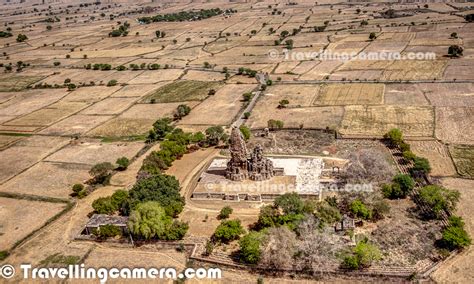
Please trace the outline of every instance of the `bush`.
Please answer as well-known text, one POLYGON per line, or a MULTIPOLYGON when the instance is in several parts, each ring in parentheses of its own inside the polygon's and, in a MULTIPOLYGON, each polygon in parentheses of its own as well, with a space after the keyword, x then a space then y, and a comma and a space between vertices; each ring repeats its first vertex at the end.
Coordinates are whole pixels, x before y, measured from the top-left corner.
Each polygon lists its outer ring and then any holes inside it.
POLYGON ((112 86, 116 86, 117 84, 117 80, 113 80, 115 79, 111 80, 107 83, 108 88, 109 87, 112 86))
POLYGON ((241 225, 241 224, 240 220, 229 220, 225 221, 222 221, 221 223, 216 229, 214 233, 214 238, 219 241, 226 243, 235 240, 239 238, 241 234, 245 233, 245 231, 241 225))
POLYGON ((23 34, 18 34, 16 41, 19 42, 23 42, 29 38, 25 35, 23 34))
POLYGON ((330 205, 326 202, 321 202, 317 204, 315 213, 314 214, 319 220, 325 224, 329 224, 330 225, 336 222, 339 222, 342 218, 341 214, 338 208, 334 207, 330 205))
POLYGON ((245 112, 244 115, 244 119, 248 119, 250 117, 251 113, 249 112, 245 112))
POLYGON ((270 120, 267 121, 267 125, 269 129, 273 130, 277 129, 281 129, 285 126, 284 125, 283 121, 270 119, 270 120))
POLYGON ((219 216, 218 214, 218 219, 225 219, 229 218, 230 214, 232 214, 233 210, 230 206, 227 206, 223 207, 220 211, 219 216))
POLYGON ((111 197, 102 197, 93 201, 92 206, 92 207, 96 213, 100 214, 104 214, 111 215, 117 211, 117 208, 112 201, 111 197))
POLYGON ((112 172, 114 168, 114 167, 111 163, 107 162, 102 162, 104 163, 99 163, 93 166, 89 172, 89 174, 93 176, 93 178, 89 181, 93 184, 100 184, 105 185, 109 183, 112 172))
POLYGON ((302 214, 304 211, 304 203, 301 198, 297 193, 293 192, 289 193, 286 193, 276 198, 274 202, 275 206, 276 206, 282 209, 285 214, 302 214))
POLYGON ((285 107, 289 104, 289 100, 285 99, 281 100, 279 102, 278 108, 287 108, 285 107))
POLYGON ((357 199, 350 203, 350 210, 355 217, 358 217, 368 220, 372 218, 372 212, 361 200, 357 199))
POLYGON ((116 159, 116 164, 118 165, 117 169, 122 171, 127 169, 129 165, 130 162, 128 158, 124 157, 123 157, 116 159))
POLYGON ((379 249, 374 245, 370 243, 366 239, 359 242, 353 250, 351 255, 345 257, 341 266, 344 268, 354 270, 370 267, 374 261, 381 259, 381 254, 379 249))
POLYGON ((431 172, 431 167, 429 161, 425 158, 420 157, 416 157, 414 160, 414 164, 412 170, 411 168, 411 172, 412 174, 421 173, 427 174, 431 172))
POLYGON ((72 188, 72 190, 76 195, 80 192, 84 190, 84 185, 80 184, 74 184, 72 188))
POLYGON ((460 193, 455 190, 450 190, 440 186, 436 185, 429 185, 424 187, 419 190, 419 196, 421 200, 430 207, 433 214, 432 218, 433 217, 441 218, 442 211, 454 211, 458 202, 460 197, 460 193))
POLYGON ((384 135, 384 138, 389 140, 392 143, 396 145, 399 145, 402 141, 403 143, 403 135, 400 129, 396 128, 394 128, 384 135))
POLYGON ((240 251, 240 258, 243 262, 251 264, 256 264, 260 260, 261 254, 260 246, 264 236, 262 232, 251 231, 246 235, 239 241, 240 251))
POLYGON ((209 145, 214 146, 218 145, 220 140, 224 142, 227 138, 227 135, 225 135, 224 128, 223 130, 222 126, 214 126, 206 129, 205 134, 206 132, 206 140, 209 145))
POLYGON ((177 109, 175 116, 175 118, 180 119, 185 116, 189 114, 191 112, 191 108, 189 106, 182 104, 178 106, 177 109))
POLYGON ((407 161, 412 161, 417 157, 413 152, 408 150, 409 151, 403 151, 402 156, 403 154, 404 159, 409 160, 407 161))
POLYGON ((443 230, 442 234, 442 238, 440 242, 441 246, 451 250, 464 248, 470 245, 472 241, 470 237, 464 228, 464 222, 461 217, 455 216, 450 216, 448 226, 443 230))
POLYGON ((122 234, 122 232, 120 228, 114 225, 110 224, 106 224, 101 226, 97 229, 93 231, 93 233, 98 239, 105 240, 108 238, 112 237, 121 236, 122 234))
POLYGON ((458 45, 450 45, 448 49, 448 55, 452 57, 458 57, 463 55, 463 51, 464 51, 462 47, 458 45))
POLYGON ((399 185, 399 187, 402 192, 402 196, 399 197, 406 197, 410 191, 412 191, 415 185, 415 183, 413 179, 408 175, 404 174, 397 174, 393 179, 393 183, 399 185))
POLYGON ((239 128, 243 136, 246 141, 250 139, 251 135, 251 132, 249 128, 245 125, 241 125, 239 128))
POLYGON ((249 102, 247 101, 249 101, 253 98, 253 94, 251 93, 245 93, 241 96, 243 96, 243 101, 249 102))

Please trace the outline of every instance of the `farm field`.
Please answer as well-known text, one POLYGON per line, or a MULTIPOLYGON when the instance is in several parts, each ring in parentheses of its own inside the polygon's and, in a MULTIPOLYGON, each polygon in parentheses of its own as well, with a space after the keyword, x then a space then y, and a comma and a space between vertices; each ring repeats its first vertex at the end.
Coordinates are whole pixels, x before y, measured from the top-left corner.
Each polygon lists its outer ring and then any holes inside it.
MULTIPOLYGON (((180 273, 187 267, 222 267, 223 278, 215 282, 300 283, 430 282, 443 283, 473 283, 474 246, 468 243, 427 275, 422 272, 448 255, 448 244, 440 241, 446 228, 446 216, 435 212, 439 206, 424 205, 392 178, 402 171, 417 181, 415 191, 424 185, 436 185, 460 192, 459 198, 439 193, 430 200, 434 202, 454 197, 440 206, 449 214, 463 217, 466 231, 474 242, 473 208, 474 172, 474 4, 468 1, 269 1, 210 0, 206 1, 156 1, 0 0, 0 225, 0 268, 9 263, 18 271, 12 282, 26 282, 19 273, 21 263, 51 267, 66 266, 66 260, 90 267, 175 267, 180 273), (239 160, 211 169, 220 178, 232 179, 232 185, 247 186, 245 195, 221 182, 211 191, 201 175, 215 158, 239 160), (301 159, 293 169, 298 175, 287 175, 286 169, 264 158, 297 156, 301 159), (243 230, 229 241, 215 232, 229 221, 238 219, 243 230), (319 194, 282 195, 297 181, 318 186, 319 194), (85 230, 95 213, 111 227, 85 230), (370 192, 341 192, 356 185, 370 185, 370 192), (282 186, 269 194, 255 184, 282 186), (236 265, 261 265, 267 270, 245 270, 236 265), (360 250, 372 252, 364 259, 359 257, 360 250), (247 257, 256 251, 260 253, 254 262, 247 257), (349 277, 346 270, 334 270, 343 266, 354 271, 349 277), (287 268, 296 272, 280 273, 276 270, 287 268), (138 211, 152 208, 150 216, 138 211), (245 245, 252 245, 252 252, 244 252, 245 245)), ((185 279, 191 283, 214 282, 210 280, 185 279)))

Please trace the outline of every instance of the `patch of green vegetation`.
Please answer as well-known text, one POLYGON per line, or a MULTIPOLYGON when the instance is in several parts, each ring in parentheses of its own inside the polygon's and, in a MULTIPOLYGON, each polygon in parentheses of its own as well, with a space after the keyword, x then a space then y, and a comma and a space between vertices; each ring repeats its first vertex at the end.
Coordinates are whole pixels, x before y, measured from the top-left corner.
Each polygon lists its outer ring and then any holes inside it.
POLYGON ((1 251, 0 252, 0 261, 2 261, 8 257, 9 256, 9 252, 5 250, 1 251))
POLYGON ((48 256, 40 262, 40 266, 63 266, 74 265, 79 263, 80 257, 78 256, 67 255, 63 255, 59 253, 57 253, 48 256))
POLYGON ((107 137, 102 137, 102 138, 101 142, 104 143, 123 142, 124 142, 145 141, 147 136, 146 134, 141 134, 143 135, 122 136, 114 137, 113 136, 107 137))
POLYGON ((221 82, 210 82, 187 80, 182 80, 180 81, 173 82, 162 87, 152 94, 148 96, 145 100, 148 102, 163 103, 180 102, 191 101, 201 101, 205 99, 208 95, 211 89, 217 89, 224 84, 221 82))
POLYGON ((451 145, 449 149, 457 170, 458 174, 463 177, 473 179, 474 177, 474 146, 462 145, 451 145))

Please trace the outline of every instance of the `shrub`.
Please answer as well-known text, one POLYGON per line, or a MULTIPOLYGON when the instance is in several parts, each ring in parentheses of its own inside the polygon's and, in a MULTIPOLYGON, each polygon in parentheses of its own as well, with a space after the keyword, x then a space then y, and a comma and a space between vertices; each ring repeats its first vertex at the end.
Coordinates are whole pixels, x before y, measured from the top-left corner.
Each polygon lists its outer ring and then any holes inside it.
POLYGON ((3 251, 0 251, 0 261, 2 261, 8 257, 9 256, 9 252, 5 250, 1 250, 3 251))
POLYGON ((177 119, 181 119, 183 117, 187 115, 191 112, 191 108, 188 106, 184 104, 182 104, 178 106, 177 109, 175 116, 177 119))
POLYGON ((243 101, 249 102, 247 101, 249 101, 253 98, 253 94, 251 93, 245 93, 241 96, 243 96, 243 101))
POLYGON ((101 226, 96 230, 93 231, 93 234, 99 239, 104 240, 111 237, 121 236, 122 234, 122 232, 120 228, 114 225, 110 224, 106 224, 101 226))
POLYGON ((52 64, 55 66, 59 66, 61 63, 58 61, 56 61, 52 64))
POLYGON ((214 233, 214 238, 219 241, 226 243, 239 238, 241 234, 245 233, 245 231, 241 225, 241 224, 240 220, 235 219, 237 220, 230 220, 222 221, 221 223, 216 229, 214 233))
POLYGON ((428 205, 432 212, 435 217, 439 218, 441 215, 443 210, 446 211, 452 211, 455 209, 460 197, 460 193, 455 190, 450 190, 440 186, 436 185, 429 185, 424 187, 419 190, 419 196, 422 201, 428 205))
POLYGON ((232 214, 233 210, 230 206, 227 206, 223 207, 220 211, 219 216, 218 214, 218 219, 225 219, 229 218, 230 214, 232 214))
POLYGON ((227 139, 227 135, 225 135, 224 128, 223 130, 222 126, 214 126, 206 129, 205 134, 206 132, 206 140, 209 145, 214 146, 219 144, 219 141, 224 141, 227 139))
POLYGON ((396 184, 398 184, 403 194, 402 198, 403 197, 406 197, 410 191, 414 189, 415 184, 414 180, 408 175, 404 174, 398 174, 393 178, 393 182, 396 184))
POLYGON ((319 220, 325 224, 332 224, 341 220, 342 218, 341 214, 338 208, 334 207, 330 205, 326 202, 321 202, 317 204, 316 209, 314 214, 319 220))
POLYGON ((411 168, 411 173, 414 174, 421 172, 422 173, 427 174, 431 172, 431 167, 429 161, 425 158, 420 157, 416 157, 414 160, 414 164, 412 170, 411 168))
POLYGON ((251 113, 250 112, 246 112, 243 114, 244 118, 244 119, 248 119, 250 117, 251 113))
POLYGON ((412 150, 411 149, 410 145, 407 143, 403 141, 399 143, 400 150, 403 152, 408 151, 412 150))
POLYGON ((289 103, 290 102, 286 99, 282 99, 284 100, 280 100, 279 103, 278 108, 286 108, 286 107, 289 103))
POLYGON ((117 208, 112 201, 111 197, 102 197, 93 201, 92 206, 92 207, 96 213, 101 214, 105 214, 110 215, 116 212, 117 208))
POLYGON ((283 121, 270 119, 270 120, 267 121, 267 125, 269 129, 273 130, 278 129, 282 129, 284 127, 284 123, 283 121))
POLYGON ((108 184, 114 167, 111 163, 107 162, 102 162, 104 163, 99 163, 93 166, 89 172, 90 175, 94 177, 89 181, 93 184, 101 184, 105 185, 108 184))
POLYGON ((72 188, 72 190, 76 195, 83 190, 84 190, 84 185, 80 184, 74 184, 72 188))
POLYGON ((127 169, 129 165, 130 162, 128 158, 124 157, 123 157, 116 159, 116 164, 118 165, 117 169, 122 171, 127 169))
POLYGON ((403 135, 399 128, 394 128, 384 135, 384 138, 389 140, 392 143, 396 145, 399 145, 402 141, 403 143, 403 135))
POLYGON ((351 255, 345 257, 341 266, 344 268, 354 270, 370 267, 374 261, 381 259, 381 254, 379 249, 374 245, 370 243, 366 239, 359 242, 353 250, 351 255))
POLYGON ((448 49, 448 55, 452 57, 458 57, 463 55, 463 51, 464 51, 462 47, 458 45, 450 45, 448 49))
POLYGON ((472 241, 470 237, 464 228, 464 222, 461 217, 455 216, 450 216, 448 226, 443 230, 442 234, 442 238, 440 241, 441 246, 451 250, 464 248, 470 245, 472 241))
POLYGON ((286 193, 276 198, 274 202, 275 206, 276 206, 282 209, 285 214, 300 214, 304 212, 304 203, 301 198, 297 193, 293 192, 289 193, 286 193))
POLYGON ((405 151, 401 154, 403 155, 404 159, 411 161, 412 161, 417 157, 413 152, 408 150, 409 151, 405 151))
POLYGON ((370 41, 371 40, 375 40, 377 37, 375 32, 371 32, 369 36, 370 41))
POLYGON ((243 136, 246 141, 250 139, 251 135, 251 132, 249 128, 245 125, 241 125, 239 128, 243 136))
POLYGON ((350 203, 350 210, 355 217, 359 217, 367 220, 372 218, 372 212, 361 200, 357 199, 350 203))
POLYGON ((257 264, 260 259, 261 255, 261 251, 260 247, 264 236, 265 235, 261 232, 252 231, 247 234, 239 241, 240 251, 240 258, 243 262, 251 264, 257 264))
POLYGON ((111 79, 113 80, 110 80, 107 84, 108 87, 112 86, 116 86, 117 84, 117 80, 111 79))
POLYGON ((16 41, 19 42, 23 42, 29 38, 25 35, 23 34, 18 34, 16 41))

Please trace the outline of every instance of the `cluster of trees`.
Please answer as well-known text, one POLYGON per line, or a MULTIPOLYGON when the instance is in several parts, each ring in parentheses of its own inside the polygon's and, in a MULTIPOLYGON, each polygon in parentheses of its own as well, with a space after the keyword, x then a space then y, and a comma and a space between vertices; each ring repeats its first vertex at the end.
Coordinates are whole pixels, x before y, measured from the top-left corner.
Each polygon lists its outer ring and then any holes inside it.
POLYGON ((92 65, 90 62, 89 64, 85 65, 84 66, 85 69, 90 70, 90 69, 95 70, 107 71, 112 69, 112 65, 110 64, 97 63, 92 65))
POLYGON ((284 122, 280 120, 277 120, 271 119, 267 121, 267 125, 270 130, 274 130, 281 129, 284 127, 284 122))
POLYGON ((127 22, 122 23, 124 24, 119 25, 119 26, 116 30, 115 28, 109 33, 109 37, 116 37, 123 36, 127 36, 129 32, 130 24, 127 22))
POLYGON ((253 70, 249 68, 240 67, 238 70, 237 74, 240 75, 246 75, 250 77, 255 77, 257 73, 257 71, 255 70, 253 70))
POLYGON ((25 68, 31 65, 29 64, 31 63, 26 63, 22 61, 18 61, 15 66, 11 62, 7 64, 0 63, 0 67, 4 67, 5 70, 3 71, 8 72, 12 72, 14 66, 15 68, 16 66, 16 72, 20 72, 25 68))
POLYGON ((418 197, 420 198, 420 200, 430 208, 429 217, 434 218, 440 218, 444 212, 453 212, 455 209, 460 197, 460 193, 455 190, 450 190, 438 185, 427 185, 420 189, 418 197))
POLYGON ((198 11, 181 11, 183 12, 165 14, 161 15, 161 14, 151 17, 142 17, 137 19, 141 23, 148 24, 152 22, 174 22, 191 21, 195 21, 210 18, 221 14, 225 12, 228 14, 236 12, 236 11, 232 9, 228 9, 224 11, 218 8, 212 9, 202 9, 198 11))
MULTIPOLYGON (((184 199, 179 193, 180 189, 179 182, 172 176, 162 174, 158 174, 140 180, 134 185, 130 191, 122 190, 117 190, 112 196, 97 198, 92 205, 95 213, 112 215, 117 213, 126 216, 130 216, 128 227, 130 231, 136 238, 142 239, 178 240, 183 238, 189 227, 187 223, 181 222, 175 219, 182 211, 185 203, 184 199)), ((110 233, 113 229, 103 232, 102 226, 97 238, 105 238, 118 235, 110 233)))
POLYGON ((393 178, 392 183, 382 185, 382 190, 383 194, 386 198, 393 199, 406 198, 413 189, 415 185, 415 183, 411 176, 403 174, 398 174, 393 178))
MULTIPOLYGON (((341 220, 341 212, 338 206, 342 205, 342 202, 338 203, 336 198, 328 198, 322 202, 307 200, 303 201, 297 193, 287 193, 277 198, 272 205, 262 207, 257 221, 252 230, 239 239, 239 245, 240 249, 239 254, 241 261, 250 264, 259 264, 269 268, 279 269, 293 267, 308 271, 317 271, 329 261, 333 261, 344 251, 344 242, 334 234, 332 228, 328 227, 341 220)), ((354 262, 358 264, 356 268, 369 267, 379 256, 378 249, 364 239, 348 257, 356 258, 354 262)), ((232 230, 234 239, 239 238, 241 231, 232 230)), ((344 259, 343 264, 348 261, 344 259)))
POLYGON ((178 106, 174 115, 174 118, 178 120, 189 114, 191 112, 191 108, 188 106, 184 104, 182 104, 178 106))
POLYGON ((370 241, 366 238, 357 243, 357 245, 352 249, 351 253, 345 256, 343 261, 341 265, 342 267, 347 269, 354 270, 370 267, 373 262, 377 260, 381 259, 381 253, 377 246, 369 242, 370 241))

